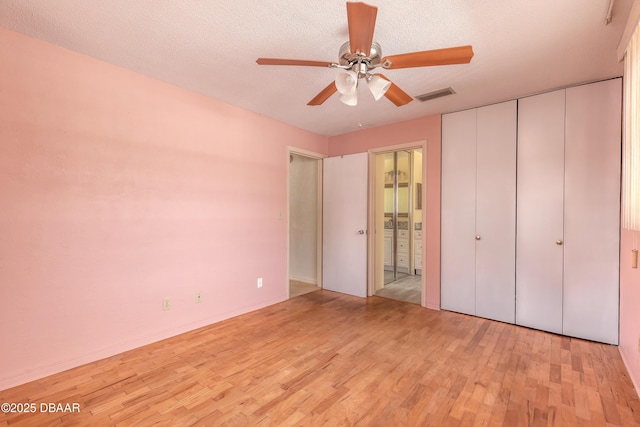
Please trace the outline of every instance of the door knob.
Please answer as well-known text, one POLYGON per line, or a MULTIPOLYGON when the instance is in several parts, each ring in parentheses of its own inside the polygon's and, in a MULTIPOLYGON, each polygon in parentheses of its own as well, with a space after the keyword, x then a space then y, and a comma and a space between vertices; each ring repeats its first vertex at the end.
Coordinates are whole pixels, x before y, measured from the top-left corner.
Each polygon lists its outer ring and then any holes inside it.
POLYGON ((563 241, 561 240, 556 240, 556 244, 558 245, 562 245, 563 243, 563 241))
POLYGON ((359 229, 358 234, 362 235, 365 234, 365 231, 363 230, 360 230, 359 229))
POLYGON ((475 236, 475 240, 481 240, 481 236, 477 235, 475 236))

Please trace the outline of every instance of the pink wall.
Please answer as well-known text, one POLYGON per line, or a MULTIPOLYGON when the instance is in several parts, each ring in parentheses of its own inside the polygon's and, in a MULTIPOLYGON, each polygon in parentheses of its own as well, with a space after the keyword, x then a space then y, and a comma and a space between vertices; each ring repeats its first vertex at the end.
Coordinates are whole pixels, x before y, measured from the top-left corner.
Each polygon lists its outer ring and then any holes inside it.
POLYGON ((3 328, 0 356, 0 390, 72 367, 284 300, 287 294, 286 262, 286 220, 278 217, 286 212, 288 145, 326 154, 328 139, 96 60, 4 29, 0 29, 0 284, 0 324, 3 328), (162 312, 161 301, 166 296, 172 299, 172 309, 162 312), (256 277, 264 277, 264 288, 256 289, 256 277), (195 304, 196 291, 203 293, 203 303, 195 304))
MULTIPOLYGON (((631 268, 631 256, 633 233, 622 229, 621 240, 620 288, 620 340, 619 349, 621 353, 636 389, 640 394, 640 269, 635 269, 631 268)), ((640 232, 636 232, 638 238, 640 239, 640 232)))
MULTIPOLYGON (((374 148, 427 140, 427 174, 426 253, 427 307, 438 309, 440 301, 440 115, 435 115, 327 139, 140 75, 0 28, 0 288, 2 340, 0 355, 0 390, 286 299, 286 220, 279 220, 279 212, 286 213, 287 145, 333 156, 366 151, 374 148), (172 310, 161 311, 162 297, 172 298, 172 310), (194 304, 195 292, 203 292, 203 303, 194 304), (264 277, 264 288, 256 289, 255 278, 264 277)), ((621 270, 621 352, 637 387, 640 391, 640 309, 640 271, 629 268, 631 234, 623 230, 621 270)))
POLYGON ((425 155, 426 160, 423 164, 427 171, 426 200, 426 215, 423 214, 423 229, 426 236, 426 264, 423 270, 426 278, 426 307, 433 309, 439 309, 440 305, 440 197, 441 115, 432 115, 412 120, 355 132, 329 138, 329 156, 333 156, 365 152, 371 149, 427 140, 427 151, 425 155))

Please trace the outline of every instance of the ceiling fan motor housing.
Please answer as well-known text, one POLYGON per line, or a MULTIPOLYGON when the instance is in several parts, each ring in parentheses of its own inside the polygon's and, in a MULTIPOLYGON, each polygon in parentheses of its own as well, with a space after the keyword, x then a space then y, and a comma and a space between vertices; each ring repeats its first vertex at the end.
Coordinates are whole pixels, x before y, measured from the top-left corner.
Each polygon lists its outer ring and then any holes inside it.
POLYGON ((341 47, 339 53, 339 65, 345 68, 351 69, 358 74, 359 77, 364 77, 368 71, 380 66, 382 54, 380 45, 376 42, 373 42, 368 56, 351 52, 350 44, 347 40, 341 47), (365 66, 363 70, 362 64, 365 66))

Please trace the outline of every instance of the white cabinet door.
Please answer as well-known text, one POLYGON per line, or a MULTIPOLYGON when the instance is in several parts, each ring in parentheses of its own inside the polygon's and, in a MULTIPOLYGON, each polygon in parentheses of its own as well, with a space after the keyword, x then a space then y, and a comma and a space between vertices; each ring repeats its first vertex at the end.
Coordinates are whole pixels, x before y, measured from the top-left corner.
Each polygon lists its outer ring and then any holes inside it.
POLYGON ((602 82, 566 89, 565 185, 563 334, 613 344, 618 344, 619 259, 620 177, 621 139, 621 78, 602 82))
POLYGON ((327 158, 323 160, 323 288, 366 298, 367 234, 367 152, 337 157, 327 158))
POLYGON ((442 136, 441 229, 441 308, 468 314, 475 314, 475 191, 476 169, 476 109, 442 115, 442 136))
POLYGON ((515 263, 516 201, 516 148, 517 126, 517 105, 515 100, 477 109, 477 124, 476 221, 475 232, 479 240, 476 240, 476 315, 483 317, 510 323, 515 323, 515 263))
POLYGON ((564 162, 565 89, 518 100, 517 222, 516 271, 516 324, 557 333, 562 333, 563 240, 564 162))
POLYGON ((384 230, 384 264, 385 270, 393 270, 393 230, 384 230))
POLYGON ((415 231, 414 238, 414 267, 416 271, 416 274, 421 275, 422 265, 422 231, 415 231))

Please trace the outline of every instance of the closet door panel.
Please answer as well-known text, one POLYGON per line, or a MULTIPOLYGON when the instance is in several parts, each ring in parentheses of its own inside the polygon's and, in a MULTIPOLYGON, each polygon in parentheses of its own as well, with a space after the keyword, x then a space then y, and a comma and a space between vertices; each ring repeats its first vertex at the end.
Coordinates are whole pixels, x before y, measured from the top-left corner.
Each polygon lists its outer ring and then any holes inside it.
POLYGON ((476 109, 442 115, 442 137, 441 230, 441 308, 468 314, 475 314, 475 190, 476 168, 476 109))
POLYGON ((618 344, 619 262, 620 175, 621 141, 621 78, 567 89, 566 96, 565 186, 565 222, 563 329, 563 334, 613 344, 618 344))
POLYGON ((476 242, 476 315, 509 323, 515 323, 515 278, 516 160, 517 111, 516 100, 484 107, 477 109, 476 227, 475 232, 479 238, 476 242))
POLYGON ((517 222, 516 271, 516 324, 562 334, 563 247, 561 243, 563 239, 563 212, 565 90, 561 90, 518 100, 517 222))

